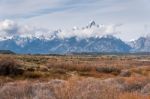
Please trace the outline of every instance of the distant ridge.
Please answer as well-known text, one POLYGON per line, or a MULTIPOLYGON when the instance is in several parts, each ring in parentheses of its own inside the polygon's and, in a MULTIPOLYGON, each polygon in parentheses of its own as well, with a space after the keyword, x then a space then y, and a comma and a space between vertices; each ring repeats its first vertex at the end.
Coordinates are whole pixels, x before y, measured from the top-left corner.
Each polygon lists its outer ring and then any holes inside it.
POLYGON ((132 47, 132 50, 130 51, 135 52, 150 52, 150 36, 145 36, 147 37, 141 37, 138 39, 134 41, 130 42, 130 46, 132 47))
POLYGON ((15 54, 13 51, 7 50, 0 50, 0 54, 15 54))
POLYGON ((15 51, 16 53, 25 54, 29 54, 27 53, 34 54, 64 54, 74 52, 80 53, 81 52, 129 52, 131 48, 130 47, 130 46, 126 44, 126 43, 119 39, 113 36, 108 35, 106 36, 95 38, 94 37, 83 39, 78 40, 78 38, 76 37, 69 38, 63 39, 56 38, 51 40, 44 40, 36 38, 32 39, 24 38, 15 39, 11 39, 3 41, 0 42, 0 48, 2 49, 6 49, 15 51), (22 44, 18 44, 18 42, 20 43, 22 44))
POLYGON ((101 55, 150 55, 150 52, 83 52, 79 53, 73 52, 74 53, 69 53, 66 55, 90 55, 94 56, 101 55))

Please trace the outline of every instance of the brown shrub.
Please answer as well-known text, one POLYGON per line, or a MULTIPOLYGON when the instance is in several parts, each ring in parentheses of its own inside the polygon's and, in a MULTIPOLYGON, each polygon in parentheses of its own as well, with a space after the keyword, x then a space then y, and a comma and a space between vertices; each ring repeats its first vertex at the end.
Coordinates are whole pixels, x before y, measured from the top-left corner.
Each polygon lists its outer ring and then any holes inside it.
POLYGON ((48 65, 48 68, 59 68, 71 71, 80 71, 83 72, 90 71, 95 67, 90 66, 86 64, 81 63, 83 64, 76 64, 72 62, 60 62, 54 63, 50 62, 52 63, 48 63, 47 67, 48 65))
POLYGON ((150 83, 148 83, 148 84, 144 86, 144 87, 141 91, 143 94, 150 95, 150 83))
POLYGON ((35 71, 33 72, 26 72, 22 75, 26 78, 34 78, 32 79, 36 78, 39 78, 44 76, 45 75, 41 72, 35 71))
POLYGON ((19 75, 23 74, 24 70, 21 66, 21 65, 17 63, 14 59, 10 58, 4 58, 0 60, 0 75, 19 75))
POLYGON ((122 71, 118 68, 114 67, 110 67, 106 66, 107 67, 96 67, 96 71, 98 72, 105 73, 111 73, 118 74, 122 71))
POLYGON ((125 91, 129 92, 133 92, 136 91, 140 92, 142 88, 150 82, 150 79, 143 77, 127 77, 129 78, 125 78, 125 83, 124 81, 125 89, 124 87, 125 91))
POLYGON ((130 77, 131 76, 131 72, 128 70, 122 70, 120 74, 120 76, 125 77, 130 77))

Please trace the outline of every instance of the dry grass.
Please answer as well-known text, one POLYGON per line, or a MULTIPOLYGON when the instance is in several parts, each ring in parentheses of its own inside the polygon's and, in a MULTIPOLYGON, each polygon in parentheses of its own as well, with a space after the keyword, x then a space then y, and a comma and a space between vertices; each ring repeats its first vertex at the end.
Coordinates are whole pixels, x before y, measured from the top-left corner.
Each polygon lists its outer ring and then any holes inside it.
POLYGON ((8 75, 0 75, 0 99, 150 99, 150 91, 149 87, 150 81, 150 57, 148 56, 143 57, 143 56, 139 57, 135 56, 99 56, 95 57, 89 56, 43 56, 21 55, 0 55, 0 70, 0 74, 6 71, 8 75), (20 66, 25 72, 16 76, 16 69, 20 71, 20 66), (6 68, 2 70, 1 68, 6 68))
POLYGON ((76 64, 70 61, 71 62, 61 62, 53 63, 49 63, 46 65, 50 68, 59 68, 71 71, 84 71, 82 72, 86 71, 85 72, 87 71, 88 72, 93 70, 94 69, 94 65, 93 68, 91 65, 85 64, 76 64))
POLYGON ((74 76, 72 77, 66 81, 64 80, 59 80, 57 79, 46 82, 32 81, 34 82, 28 81, 20 81, 8 83, 4 84, 0 89, 0 93, 1 99, 149 99, 150 97, 150 96, 146 95, 142 95, 141 93, 132 92, 132 93, 121 91, 113 84, 110 87, 109 83, 106 83, 101 80, 93 78, 81 78, 77 76, 74 76))
POLYGON ((150 99, 150 96, 147 96, 141 95, 137 93, 122 93, 119 95, 119 99, 150 99))
POLYGON ((57 99, 93 99, 91 98, 98 99, 117 99, 118 97, 118 93, 117 89, 114 88, 107 85, 103 83, 99 80, 93 79, 94 78, 83 79, 76 77, 72 77, 74 78, 69 79, 67 83, 63 86, 65 87, 57 87, 59 88, 55 90, 55 92, 57 95, 57 99))

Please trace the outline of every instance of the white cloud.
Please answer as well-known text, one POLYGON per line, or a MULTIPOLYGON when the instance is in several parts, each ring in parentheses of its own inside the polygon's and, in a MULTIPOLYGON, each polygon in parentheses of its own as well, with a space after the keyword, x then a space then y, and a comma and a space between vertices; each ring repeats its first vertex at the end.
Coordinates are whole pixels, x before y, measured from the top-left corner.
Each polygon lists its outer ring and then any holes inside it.
MULTIPOLYGON (((108 32, 117 30, 122 32, 123 33, 118 35, 121 39, 126 40, 134 39, 139 37, 144 35, 142 34, 146 34, 144 29, 143 29, 145 24, 149 25, 150 19, 149 20, 150 14, 150 5, 149 0, 37 0, 36 2, 33 0, 0 0, 0 20, 5 19, 11 19, 20 22, 19 26, 19 30, 17 30, 18 28, 18 24, 16 25, 16 29, 12 28, 16 31, 21 34, 24 32, 28 32, 26 34, 31 35, 29 34, 36 35, 43 35, 43 28, 55 29, 62 28, 64 33, 61 33, 60 37, 64 37, 66 34, 69 36, 73 35, 78 34, 73 32, 68 28, 70 28, 77 25, 82 27, 83 26, 90 20, 97 20, 95 21, 101 24, 114 24, 121 23, 126 24, 119 28, 114 26, 116 25, 106 25, 107 29, 103 30, 101 28, 100 32, 95 32, 96 30, 87 30, 81 31, 86 34, 87 37, 92 35, 91 31, 96 35, 100 34, 104 31, 108 33, 108 32), (20 26, 20 24, 26 24, 33 25, 37 27, 42 27, 42 29, 41 30, 30 26, 20 26), (70 32, 72 33, 65 33, 69 31, 70 32)), ((48 34, 45 33, 44 35, 51 35, 50 31, 46 29, 47 30, 44 29, 48 34)), ((146 32, 150 34, 150 29, 149 26, 146 32)), ((13 31, 12 30, 11 27, 9 30, 13 31)))
POLYGON ((0 32, 3 33, 7 34, 10 35, 8 34, 12 35, 16 33, 18 33, 19 26, 18 25, 18 24, 13 21, 9 20, 3 20, 5 21, 1 21, 0 24, 0 32))
POLYGON ((80 27, 82 28, 78 27, 75 27, 71 30, 63 30, 56 35, 61 38, 78 37, 80 39, 84 38, 97 37, 101 37, 107 35, 115 35, 120 32, 116 31, 116 28, 122 26, 120 25, 100 25, 96 24, 91 27, 89 26, 91 25, 89 25, 85 27, 80 27))
POLYGON ((19 36, 24 37, 28 36, 29 37, 46 38, 48 39, 55 35, 56 35, 60 38, 67 38, 74 37, 83 38, 96 37, 100 37, 106 35, 113 35, 117 32, 115 28, 121 26, 119 25, 99 25, 95 23, 93 24, 95 25, 91 25, 91 23, 88 25, 84 27, 81 27, 72 29, 62 30, 57 32, 59 33, 55 34, 55 32, 48 29, 38 27, 34 27, 26 25, 21 25, 16 22, 15 22, 11 20, 4 20, 0 22, 0 32, 1 36, 8 36, 6 37, 13 36, 19 36))
POLYGON ((26 33, 26 34, 30 32, 31 30, 32 29, 28 26, 27 25, 23 25, 23 26, 18 24, 18 23, 11 20, 5 19, 7 20, 0 21, 0 33, 2 37, 2 35, 7 36, 22 35, 26 33))

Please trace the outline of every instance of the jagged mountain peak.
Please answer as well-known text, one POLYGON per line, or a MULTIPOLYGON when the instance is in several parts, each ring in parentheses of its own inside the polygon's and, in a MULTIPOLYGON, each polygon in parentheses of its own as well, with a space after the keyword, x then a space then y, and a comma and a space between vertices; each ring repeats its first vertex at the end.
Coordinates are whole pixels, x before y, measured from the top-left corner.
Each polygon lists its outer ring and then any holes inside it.
POLYGON ((1 42, 0 43, 0 49, 6 49, 11 50, 18 53, 61 53, 78 52, 127 52, 130 50, 130 46, 129 46, 119 39, 112 36, 107 36, 99 38, 101 37, 96 38, 92 37, 84 39, 79 39, 76 37, 67 38, 63 39, 55 38, 56 39, 45 40, 45 41, 41 39, 36 38, 32 40, 24 39, 25 38, 20 38, 20 40, 16 39, 18 40, 12 39, 13 40, 8 40, 1 42))
POLYGON ((141 37, 138 39, 130 42, 129 45, 133 48, 132 51, 135 52, 150 52, 150 36, 145 36, 147 37, 141 37))
POLYGON ((89 24, 85 27, 89 28, 94 27, 99 27, 99 25, 93 20, 89 22, 89 24))
POLYGON ((96 25, 96 22, 93 20, 89 22, 90 27, 91 26, 96 25))

